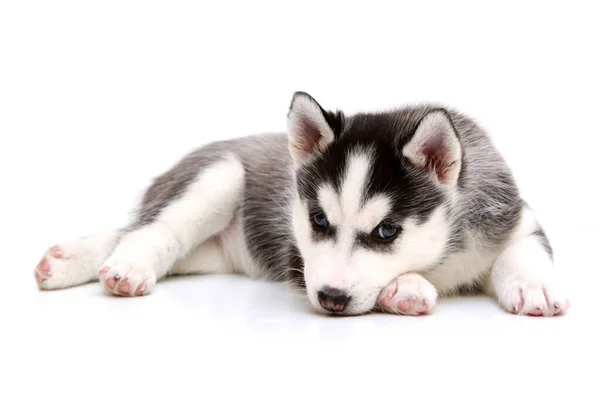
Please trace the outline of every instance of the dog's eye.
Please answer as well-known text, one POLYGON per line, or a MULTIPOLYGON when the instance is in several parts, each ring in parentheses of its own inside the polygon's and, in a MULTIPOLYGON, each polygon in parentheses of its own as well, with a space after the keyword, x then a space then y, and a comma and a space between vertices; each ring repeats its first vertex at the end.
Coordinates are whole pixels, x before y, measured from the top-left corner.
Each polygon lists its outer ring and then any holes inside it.
POLYGON ((313 216, 313 224, 317 227, 322 229, 327 227, 329 224, 329 222, 327 218, 324 214, 320 213, 313 216))
POLYGON ((374 232, 379 240, 386 241, 390 241, 394 239, 398 234, 399 233, 399 229, 393 226, 385 224, 382 224, 377 227, 374 232))

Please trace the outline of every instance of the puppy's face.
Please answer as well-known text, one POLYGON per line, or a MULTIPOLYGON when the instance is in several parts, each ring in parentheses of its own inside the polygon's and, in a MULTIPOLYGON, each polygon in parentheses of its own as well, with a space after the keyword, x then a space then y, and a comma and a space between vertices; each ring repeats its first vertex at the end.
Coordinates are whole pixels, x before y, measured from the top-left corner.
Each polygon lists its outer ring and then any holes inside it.
POLYGON ((402 130, 396 116, 385 114, 360 115, 349 118, 325 112, 311 96, 301 93, 295 96, 289 113, 290 151, 296 167, 296 195, 293 202, 292 217, 295 238, 304 266, 304 280, 309 300, 317 311, 347 315, 366 313, 373 309, 382 289, 400 274, 429 267, 442 257, 450 232, 446 210, 450 191, 458 175, 454 168, 460 168, 460 154, 450 154, 458 142, 445 113, 426 114, 412 129, 402 130))

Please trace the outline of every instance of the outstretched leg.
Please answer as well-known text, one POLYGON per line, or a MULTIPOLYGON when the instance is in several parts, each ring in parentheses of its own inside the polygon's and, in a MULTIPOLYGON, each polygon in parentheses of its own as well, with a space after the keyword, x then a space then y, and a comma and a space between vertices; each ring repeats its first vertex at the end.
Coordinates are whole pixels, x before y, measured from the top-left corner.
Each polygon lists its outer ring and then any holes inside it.
MULTIPOLYGON (((530 229, 529 233, 513 240, 511 244, 507 246, 496 260, 492 268, 487 288, 489 294, 496 297, 500 305, 506 310, 515 314, 535 316, 553 316, 565 313, 569 307, 569 302, 558 281, 558 275, 554 267, 550 245, 541 229, 530 229)), ((526 209, 523 225, 532 218, 530 212, 526 209)))
POLYGON ((102 265, 99 272, 101 282, 107 290, 114 294, 127 296, 147 294, 152 290, 157 280, 163 278, 179 261, 184 259, 194 249, 227 227, 231 222, 243 196, 244 182, 244 168, 238 158, 230 154, 200 171, 197 175, 174 199, 149 213, 153 218, 145 218, 131 227, 122 237, 111 256, 102 265))
POLYGON ((230 224, 242 199, 244 186, 244 169, 239 159, 233 154, 215 157, 208 163, 195 154, 196 159, 188 158, 155 181, 148 190, 135 222, 126 228, 109 234, 92 236, 49 248, 35 270, 35 277, 41 289, 59 289, 82 284, 99 279, 105 288, 113 294, 126 296, 147 294, 152 290, 157 280, 165 277, 170 270, 175 274, 207 272, 226 272, 233 269, 214 236, 230 224))

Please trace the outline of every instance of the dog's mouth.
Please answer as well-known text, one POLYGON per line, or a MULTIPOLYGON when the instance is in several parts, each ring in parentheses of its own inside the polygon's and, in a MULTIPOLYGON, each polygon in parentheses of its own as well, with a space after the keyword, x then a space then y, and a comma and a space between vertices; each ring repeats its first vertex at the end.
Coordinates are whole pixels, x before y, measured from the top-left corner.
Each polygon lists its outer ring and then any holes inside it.
POLYGON ((342 298, 336 298, 335 294, 328 297, 322 294, 320 297, 318 292, 313 292, 313 296, 309 296, 309 300, 314 311, 319 314, 334 317, 345 317, 358 316, 372 313, 378 311, 378 305, 376 301, 378 293, 365 297, 357 298, 352 296, 348 296, 348 299, 342 298))

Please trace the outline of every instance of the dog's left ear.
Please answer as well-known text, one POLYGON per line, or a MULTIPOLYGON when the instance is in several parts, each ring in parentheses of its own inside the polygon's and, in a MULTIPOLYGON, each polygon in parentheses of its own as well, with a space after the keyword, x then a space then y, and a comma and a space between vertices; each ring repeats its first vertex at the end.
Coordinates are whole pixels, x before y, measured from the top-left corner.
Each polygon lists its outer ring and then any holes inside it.
POLYGON ((335 138, 334 127, 341 124, 341 113, 334 114, 325 111, 313 97, 304 92, 296 92, 293 96, 287 118, 287 130, 290 154, 296 167, 301 165, 313 155, 319 152, 323 152, 329 144, 333 142, 335 138))
POLYGON ((461 169, 462 152, 461 145, 447 110, 437 109, 426 114, 419 124, 411 140, 404 147, 402 152, 412 163, 416 167, 426 173, 434 181, 445 186, 455 186, 461 169))

